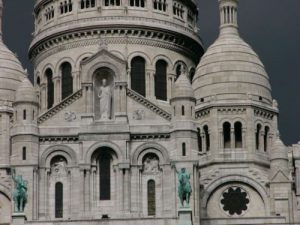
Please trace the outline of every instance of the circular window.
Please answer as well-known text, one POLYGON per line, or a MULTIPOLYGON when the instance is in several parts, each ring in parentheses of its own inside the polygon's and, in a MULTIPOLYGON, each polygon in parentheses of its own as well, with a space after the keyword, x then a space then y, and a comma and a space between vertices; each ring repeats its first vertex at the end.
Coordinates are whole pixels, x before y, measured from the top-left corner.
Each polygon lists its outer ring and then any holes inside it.
POLYGON ((221 205, 223 209, 228 215, 232 216, 237 215, 241 215, 245 213, 247 211, 249 202, 250 202, 249 197, 246 191, 240 187, 230 187, 224 191, 221 197, 221 205))

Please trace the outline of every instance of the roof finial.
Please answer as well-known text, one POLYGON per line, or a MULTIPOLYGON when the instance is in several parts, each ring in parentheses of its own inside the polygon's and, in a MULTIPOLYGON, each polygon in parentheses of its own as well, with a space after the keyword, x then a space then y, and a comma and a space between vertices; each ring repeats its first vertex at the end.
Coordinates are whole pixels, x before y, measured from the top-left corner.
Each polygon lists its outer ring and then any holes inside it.
POLYGON ((238 10, 238 4, 239 0, 219 0, 220 18, 220 34, 238 34, 238 22, 237 18, 238 10))

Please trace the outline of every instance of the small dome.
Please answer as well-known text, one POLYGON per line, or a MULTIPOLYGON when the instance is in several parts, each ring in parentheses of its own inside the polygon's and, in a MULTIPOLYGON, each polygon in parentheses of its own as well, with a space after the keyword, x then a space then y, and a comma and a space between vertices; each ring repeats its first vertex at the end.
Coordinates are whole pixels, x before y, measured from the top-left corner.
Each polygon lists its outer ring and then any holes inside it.
POLYGON ((286 147, 280 138, 279 132, 276 138, 273 143, 272 152, 270 155, 271 160, 286 160, 288 159, 288 155, 286 147))
POLYGON ((17 90, 16 95, 16 102, 30 102, 37 103, 38 101, 37 95, 35 90, 33 86, 27 77, 25 78, 24 78, 21 84, 17 90))
POLYGON ((0 101, 6 101, 13 102, 14 100, 15 92, 20 84, 22 79, 25 77, 25 72, 21 64, 15 55, 6 47, 2 41, 0 41, 0 101))
POLYGON ((190 82, 186 74, 184 73, 180 75, 176 81, 173 88, 172 89, 172 98, 194 98, 194 94, 191 83, 190 82))
POLYGON ((0 0, 0 102, 13 102, 15 97, 15 92, 20 84, 22 80, 25 76, 25 72, 20 62, 17 58, 6 46, 3 42, 2 37, 2 32, 1 28, 2 22, 2 11, 3 5, 2 0, 0 0))
MULTIPOLYGON (((237 18, 237 10, 229 11, 233 14, 231 15, 221 14, 221 18, 220 35, 213 45, 211 45, 203 56, 197 68, 193 81, 193 87, 195 94, 197 100, 202 99, 209 99, 213 96, 215 100, 234 102, 238 100, 251 100, 265 103, 272 107, 271 87, 268 76, 262 63, 258 56, 248 44, 240 38, 238 31, 237 18)), ((227 4, 230 4, 230 7, 237 7, 238 1, 234 0, 229 1, 220 1, 220 12, 227 12, 227 4), (222 7, 226 7, 223 11, 222 7)))

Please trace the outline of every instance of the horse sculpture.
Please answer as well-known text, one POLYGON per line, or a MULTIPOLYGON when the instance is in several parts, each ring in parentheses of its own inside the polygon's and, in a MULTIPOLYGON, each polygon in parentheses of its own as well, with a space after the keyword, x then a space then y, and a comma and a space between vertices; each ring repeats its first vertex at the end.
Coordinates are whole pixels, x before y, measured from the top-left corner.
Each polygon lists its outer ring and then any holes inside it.
POLYGON ((15 184, 15 189, 13 192, 13 199, 15 203, 15 211, 18 212, 24 212, 24 209, 27 202, 27 196, 28 198, 27 191, 27 181, 25 181, 21 175, 16 175, 15 169, 13 169, 12 174, 12 179, 14 180, 15 184))
POLYGON ((178 194, 180 200, 181 206, 182 207, 189 207, 190 198, 192 191, 191 185, 190 182, 190 175, 186 170, 185 168, 181 168, 181 170, 180 172, 176 171, 178 175, 179 185, 178 190, 178 194), (184 206, 184 201, 186 202, 186 206, 184 206))

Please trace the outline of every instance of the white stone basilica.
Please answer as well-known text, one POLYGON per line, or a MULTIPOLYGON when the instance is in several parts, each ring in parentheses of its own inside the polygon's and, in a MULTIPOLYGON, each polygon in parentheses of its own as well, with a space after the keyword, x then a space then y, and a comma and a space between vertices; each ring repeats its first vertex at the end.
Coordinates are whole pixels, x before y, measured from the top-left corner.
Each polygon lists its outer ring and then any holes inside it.
MULTIPOLYGON (((29 81, 27 73, 13 53, 0 40, 0 224, 57 225, 172 225, 183 224, 204 225, 227 224, 292 224, 300 221, 300 143, 287 148, 281 141, 278 132, 278 108, 276 100, 272 99, 269 78, 257 54, 239 37, 237 21, 238 0, 219 0, 220 32, 218 39, 205 53, 198 33, 196 0, 36 0, 34 8, 35 29, 29 51, 29 56, 34 66, 34 85, 29 81), (189 173, 192 190, 190 199, 191 223, 184 223, 179 216, 181 205, 177 194, 179 183, 177 173, 183 167, 189 173), (14 168, 28 183, 28 199, 25 209, 26 220, 14 215, 13 182, 14 168)), ((3 6, 0 0, 0 17, 3 6)))

